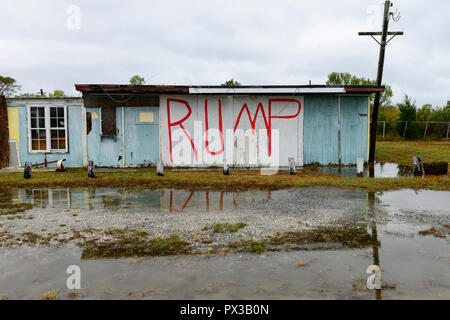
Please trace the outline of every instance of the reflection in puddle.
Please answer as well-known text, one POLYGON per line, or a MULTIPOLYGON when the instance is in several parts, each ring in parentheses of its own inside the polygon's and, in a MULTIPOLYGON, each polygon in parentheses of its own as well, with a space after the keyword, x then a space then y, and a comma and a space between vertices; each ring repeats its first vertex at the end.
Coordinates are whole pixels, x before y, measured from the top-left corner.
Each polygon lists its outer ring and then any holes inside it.
MULTIPOLYGON (((53 220, 55 213, 75 208, 82 215, 79 224, 101 217, 99 221, 107 227, 109 222, 125 217, 124 227, 135 223, 169 233, 190 233, 214 222, 235 217, 245 220, 247 226, 232 234, 214 234, 210 231, 204 231, 214 242, 211 247, 219 246, 219 241, 240 235, 255 241, 245 244, 250 247, 263 241, 265 246, 258 254, 241 251, 224 255, 151 256, 130 254, 120 258, 109 254, 108 248, 96 247, 90 251, 70 243, 57 247, 40 247, 0 248, 0 294, 19 299, 36 299, 49 290, 59 290, 61 299, 68 298, 65 286, 67 266, 73 264, 81 266, 83 291, 78 298, 131 299, 303 299, 332 298, 345 299, 450 298, 450 278, 448 274, 450 255, 447 238, 419 235, 420 231, 433 226, 446 229, 450 223, 450 192, 403 190, 377 193, 331 188, 307 188, 271 191, 224 192, 219 191, 163 190, 134 190, 100 188, 96 189, 21 189, 2 195, 16 202, 32 203, 36 221, 30 219, 26 224, 40 223, 39 212, 53 220), (383 289, 372 291, 365 288, 366 268, 374 263, 382 268, 383 289), (343 233, 334 233, 328 226, 346 225, 343 233), (302 233, 294 230, 309 223, 311 231, 302 233), (264 235, 257 240, 260 232, 272 234, 272 239, 264 235), (426 212, 426 221, 415 219, 426 212), (407 212, 410 216, 398 218, 397 214, 407 212), (315 235, 312 230, 322 230, 315 235)), ((146 233, 123 241, 128 246, 146 238, 146 233)), ((8 223, 25 223, 20 220, 2 220, 0 230, 10 228, 8 223)), ((52 225, 51 220, 44 220, 49 229, 52 225)), ((62 220, 57 220, 54 224, 59 225, 62 220)))
MULTIPOLYGON (((381 163, 377 162, 374 169, 375 177, 378 178, 386 178, 409 177, 413 177, 413 170, 412 166, 405 165, 393 163, 381 163)), ((305 167, 305 171, 312 171, 324 174, 331 174, 340 176, 345 177, 356 177, 356 166, 349 167, 349 166, 338 167, 332 166, 320 166, 316 167, 305 167)), ((368 169, 365 165, 363 176, 368 177, 368 169)))

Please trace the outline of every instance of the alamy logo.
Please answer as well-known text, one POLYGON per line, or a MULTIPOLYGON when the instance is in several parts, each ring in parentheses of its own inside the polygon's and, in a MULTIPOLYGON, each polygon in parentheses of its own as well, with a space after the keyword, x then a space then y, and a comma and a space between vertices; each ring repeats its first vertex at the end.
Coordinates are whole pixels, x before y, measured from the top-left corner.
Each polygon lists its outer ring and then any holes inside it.
POLYGON ((72 290, 76 289, 77 290, 81 289, 81 270, 79 266, 75 265, 71 265, 67 267, 66 274, 70 274, 66 281, 66 285, 67 289, 72 290))
POLYGON ((367 268, 366 273, 370 275, 367 279, 367 288, 370 290, 377 289, 381 289, 381 270, 379 266, 377 265, 371 265, 367 268))
POLYGON ((81 29, 81 10, 79 6, 75 5, 70 5, 67 9, 66 11, 68 15, 66 22, 68 30, 77 30, 81 29))

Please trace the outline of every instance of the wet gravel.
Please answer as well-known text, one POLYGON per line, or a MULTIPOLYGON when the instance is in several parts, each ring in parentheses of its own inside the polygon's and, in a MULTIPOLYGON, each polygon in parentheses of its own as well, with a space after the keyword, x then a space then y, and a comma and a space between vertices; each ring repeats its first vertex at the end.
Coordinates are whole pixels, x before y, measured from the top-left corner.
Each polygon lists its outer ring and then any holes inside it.
POLYGON ((319 226, 354 225, 370 221, 397 221, 418 224, 428 224, 442 226, 450 224, 449 215, 426 215, 411 211, 407 215, 403 212, 389 212, 389 208, 381 204, 366 192, 327 187, 311 187, 274 191, 269 193, 265 191, 254 191, 220 194, 219 192, 213 193, 182 191, 173 192, 166 190, 155 192, 151 191, 127 192, 111 189, 98 190, 95 195, 83 196, 83 191, 71 191, 71 208, 65 209, 49 206, 45 208, 36 207, 26 212, 23 219, 9 219, 5 216, 0 216, 0 242, 12 244, 19 234, 32 233, 43 235, 53 235, 57 241, 67 241, 73 237, 73 231, 84 231, 105 240, 111 238, 102 232, 111 229, 123 229, 144 230, 152 237, 165 237, 177 235, 186 240, 200 244, 212 243, 222 245, 242 239, 264 239, 279 232, 298 231, 319 226), (203 228, 227 222, 232 224, 242 222, 248 224, 234 233, 216 233, 203 228), (222 204, 216 205, 219 200, 222 204))

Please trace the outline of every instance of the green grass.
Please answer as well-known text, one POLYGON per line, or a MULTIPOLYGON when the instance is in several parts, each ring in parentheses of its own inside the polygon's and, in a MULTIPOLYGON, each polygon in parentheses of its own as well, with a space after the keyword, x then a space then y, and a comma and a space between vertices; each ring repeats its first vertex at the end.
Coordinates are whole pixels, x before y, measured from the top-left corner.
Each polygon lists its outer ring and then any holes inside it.
MULTIPOLYGON (((285 171, 281 171, 274 175, 261 175, 259 170, 231 170, 230 176, 224 176, 220 170, 192 170, 180 171, 166 170, 163 177, 157 176, 154 169, 130 171, 120 171, 96 174, 96 178, 87 178, 87 169, 69 169, 65 172, 33 172, 31 179, 24 180, 23 173, 0 173, 0 180, 3 188, 64 187, 122 187, 129 188, 138 186, 156 189, 165 188, 234 191, 253 189, 273 190, 292 187, 326 186, 363 189, 370 191, 377 191, 392 190, 404 188, 450 190, 450 175, 442 176, 428 176, 423 179, 419 178, 379 178, 375 179, 361 178, 343 178, 314 172, 298 171, 296 175, 290 175, 285 171)), ((408 165, 412 165, 412 156, 417 155, 422 156, 422 162, 445 161, 450 163, 450 141, 377 141, 376 160, 384 162, 394 162, 408 165)), ((104 203, 112 207, 116 206, 113 200, 106 198, 104 203)))
POLYGON ((446 162, 450 162, 450 141, 377 141, 376 148, 376 153, 375 155, 376 161, 383 162, 393 162, 408 165, 412 165, 413 160, 413 156, 421 155, 422 162, 437 162, 441 161, 446 162))
POLYGON ((372 191, 394 190, 404 188, 450 190, 450 176, 428 176, 423 179, 419 178, 379 178, 375 179, 363 178, 340 178, 335 176, 311 172, 298 172, 294 176, 285 171, 269 176, 262 176, 258 170, 232 170, 230 176, 224 176, 221 171, 216 170, 194 171, 190 170, 184 171, 173 171, 167 170, 163 177, 157 176, 154 169, 131 172, 121 172, 99 173, 95 179, 88 179, 86 170, 78 169, 62 173, 54 172, 34 173, 31 179, 24 180, 22 173, 0 173, 3 188, 61 187, 121 187, 130 188, 138 186, 151 189, 165 188, 232 191, 255 189, 274 190, 292 187, 326 186, 362 189, 372 191))
POLYGON ((247 224, 243 222, 239 222, 234 224, 226 223, 218 223, 214 225, 211 227, 207 227, 203 228, 203 230, 207 230, 212 229, 213 232, 216 233, 232 233, 236 232, 240 229, 245 227, 247 224))

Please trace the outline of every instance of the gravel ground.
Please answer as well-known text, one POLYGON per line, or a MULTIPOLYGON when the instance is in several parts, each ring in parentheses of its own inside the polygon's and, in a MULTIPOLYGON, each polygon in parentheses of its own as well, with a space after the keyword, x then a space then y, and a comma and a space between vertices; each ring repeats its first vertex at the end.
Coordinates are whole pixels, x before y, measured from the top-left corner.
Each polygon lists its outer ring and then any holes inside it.
POLYGON ((111 229, 123 229, 144 230, 152 237, 166 237, 174 234, 191 242, 208 243, 223 245, 243 238, 259 240, 279 232, 294 231, 321 226, 342 224, 347 226, 370 220, 375 214, 377 222, 397 220, 410 223, 449 225, 449 215, 424 215, 411 212, 407 214, 392 212, 377 201, 370 202, 366 192, 326 187, 314 187, 274 191, 221 192, 166 190, 157 191, 143 190, 125 191, 121 189, 73 190, 53 191, 51 197, 27 193, 23 190, 18 190, 16 196, 24 202, 32 201, 36 206, 25 213, 23 219, 11 219, 6 216, 0 216, 0 244, 21 245, 20 235, 28 232, 44 236, 53 235, 52 245, 72 239, 74 231, 85 231, 92 236, 108 241, 111 237, 102 232, 111 229), (246 226, 233 233, 214 233, 203 228, 226 222, 231 223, 245 222, 246 226), (38 206, 41 202, 47 203, 46 209, 38 206))

